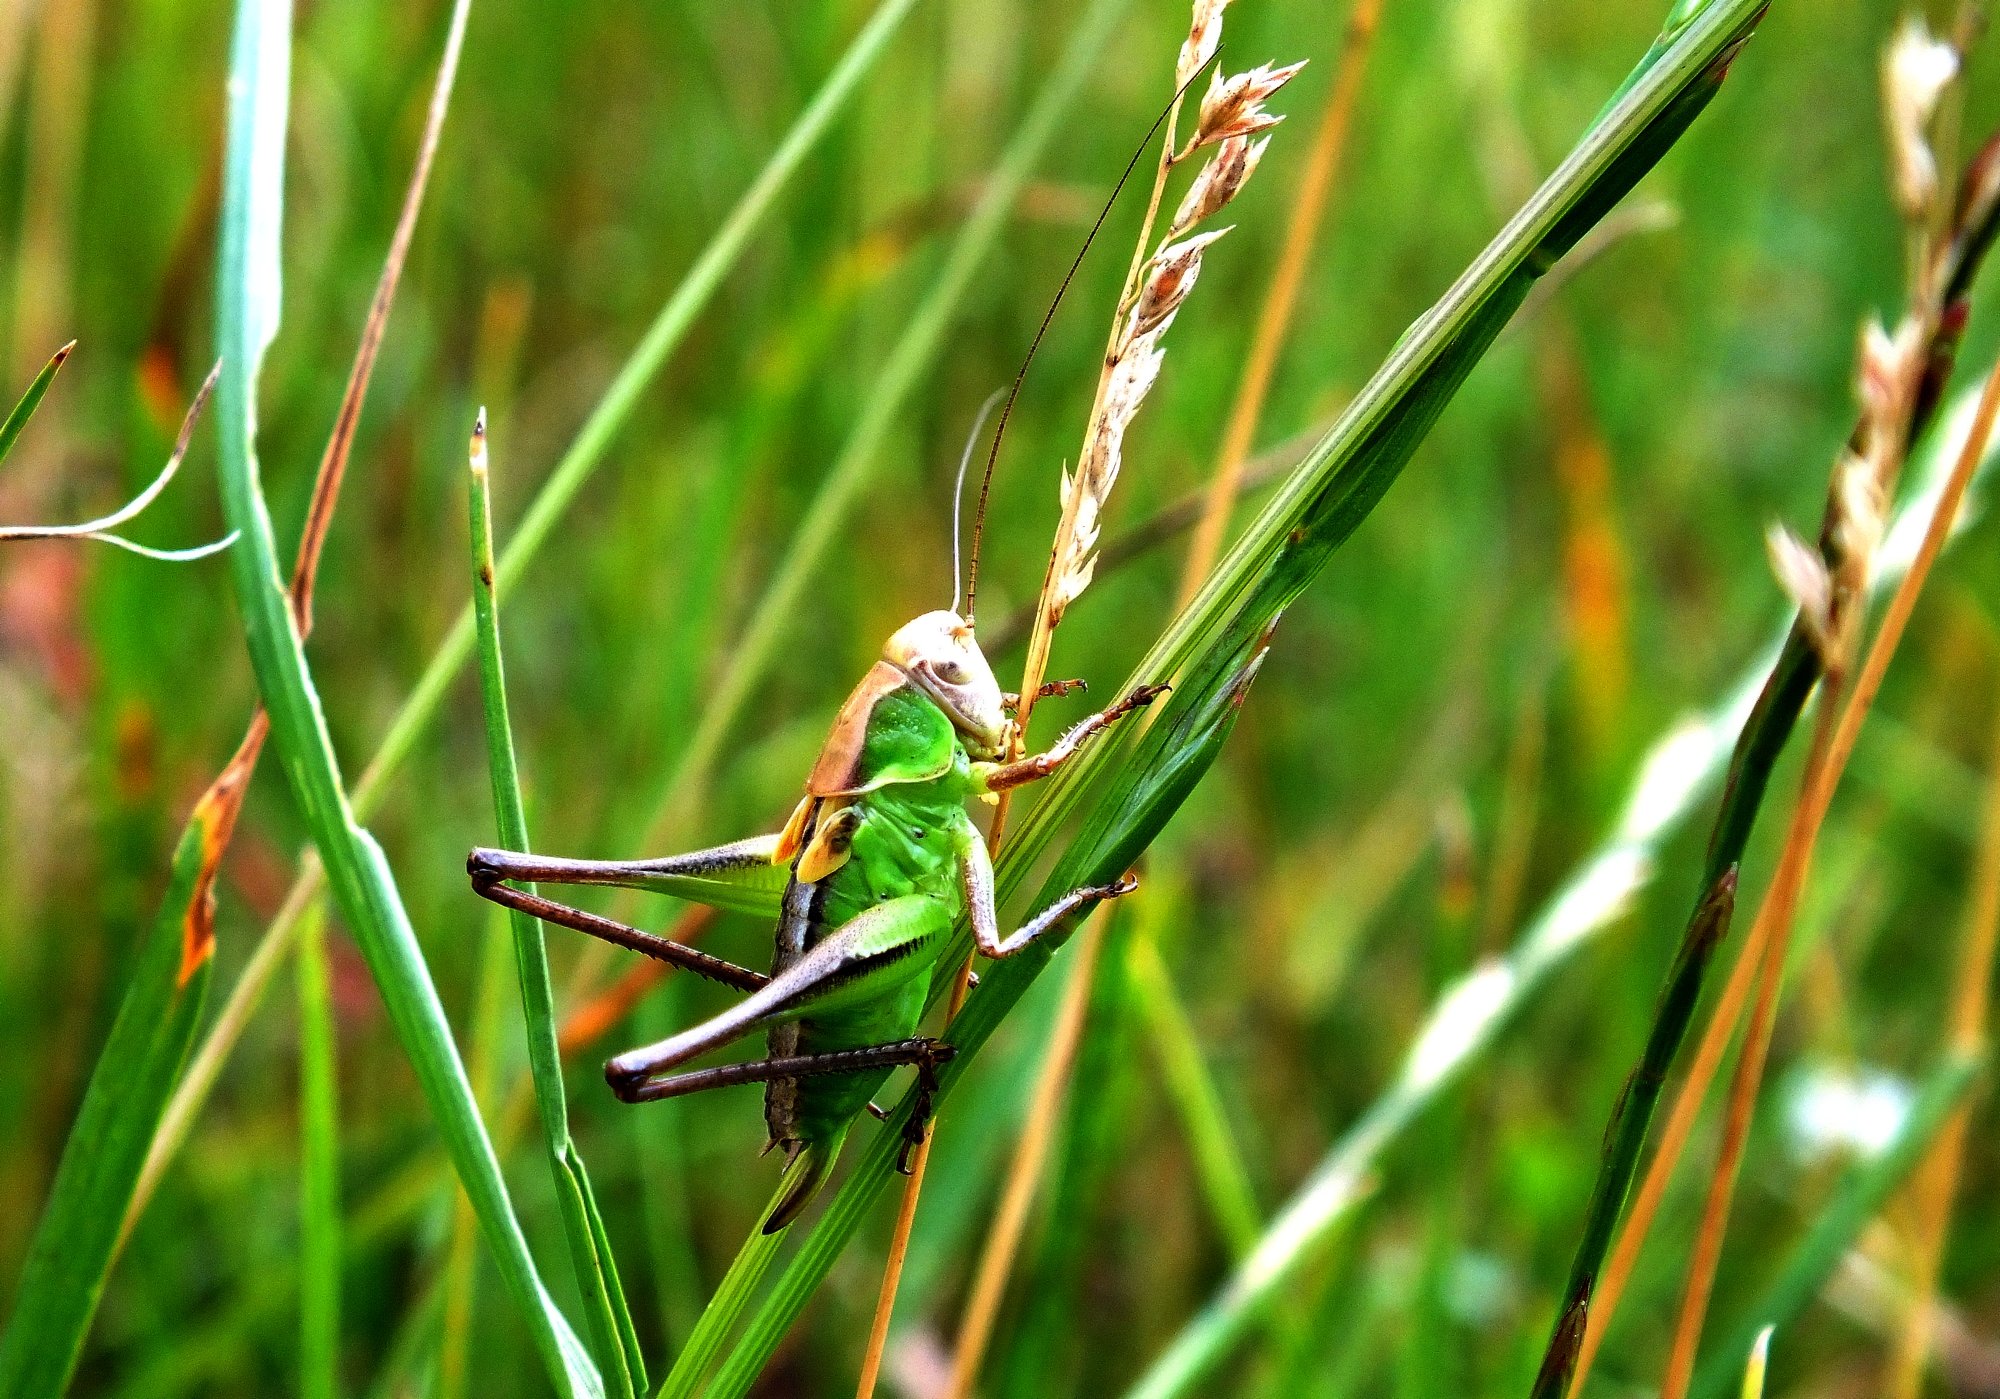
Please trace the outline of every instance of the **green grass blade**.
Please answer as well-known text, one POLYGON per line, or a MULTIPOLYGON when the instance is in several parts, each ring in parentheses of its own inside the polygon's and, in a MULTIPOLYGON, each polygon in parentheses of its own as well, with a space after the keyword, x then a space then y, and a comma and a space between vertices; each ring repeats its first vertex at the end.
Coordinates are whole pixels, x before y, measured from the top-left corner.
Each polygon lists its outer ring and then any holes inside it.
POLYGON ((232 41, 216 305, 223 372, 217 391, 222 496, 226 518, 241 537, 230 553, 237 600, 258 685, 271 719, 273 747, 326 869, 339 909, 360 947, 509 1290, 556 1389, 566 1396, 600 1396, 603 1383, 537 1275, 386 856, 353 815, 290 608, 256 459, 256 391, 261 363, 280 321, 280 243, 292 12, 288 0, 241 0, 232 41))
POLYGON ((131 979, 65 1144, 49 1196, 33 1236, 6 1331, 0 1338, 0 1395, 7 1399, 46 1399, 62 1393, 70 1381, 119 1245, 121 1221, 148 1150, 195 1033, 212 965, 206 888, 201 878, 206 854, 227 839, 219 803, 203 799, 180 837, 159 914, 130 964, 131 979))
MULTIPOLYGON (((501 586, 511 586, 534 560, 540 547, 627 422, 639 397, 658 375, 746 249, 774 203, 867 76, 914 5, 915 0, 882 0, 671 296, 527 512, 527 519, 500 555, 497 576, 501 586)), ((190 1068, 186 1083, 169 1106, 168 1125, 146 1171, 155 1181, 186 1136, 216 1078, 288 950, 300 909, 319 896, 322 875, 308 860, 285 907, 267 929, 190 1068)), ((459 616, 396 713, 353 793, 354 810, 365 820, 440 709, 444 695, 473 650, 470 608, 459 616)))
POLYGON ((735 1323, 761 1283, 783 1241, 783 1234, 765 1234, 761 1227, 794 1175, 806 1167, 802 1158, 793 1159, 766 1209, 760 1216, 692 1330, 673 1367, 659 1389, 657 1399, 692 1399, 735 1323))
MULTIPOLYGON (((584 1163, 569 1130, 555 1007, 541 923, 523 912, 510 913, 530 1067, 544 1139, 573 1264, 601 1369, 615 1394, 629 1396, 644 1393, 646 1380, 635 1334, 616 1269, 593 1200, 584 1163)), ((499 626, 487 447, 483 414, 473 436, 468 503, 473 574, 472 589, 490 775, 499 841, 506 849, 530 850, 508 709, 499 626)))
MULTIPOLYGON (((1736 740, 1783 641, 1781 636, 1746 671, 1719 704, 1677 723, 1643 757, 1619 823, 1538 912, 1506 955, 1474 967, 1443 992, 1415 1036, 1396 1080, 1356 1120, 1267 1227, 1258 1246, 1205 1307, 1182 1328, 1129 1392, 1128 1399, 1160 1399, 1187 1392, 1245 1333, 1367 1196, 1369 1180, 1386 1149, 1494 1042, 1505 1023, 1619 915, 1650 879, 1655 856, 1721 780, 1736 740)), ((1892 521, 1869 588, 1878 597, 1901 579, 1969 429, 1975 394, 1959 397, 1917 463, 1916 482, 1892 521)), ((1989 471, 1997 453, 1990 445, 1979 471, 1989 471)))
POLYGON ((301 1399, 335 1399, 339 1392, 340 1297, 342 1261, 336 1045, 325 950, 323 918, 315 914, 302 929, 295 972, 300 1034, 300 1382, 301 1399))
POLYGON ((1922 1161, 1929 1146, 1977 1078, 1984 1056, 1950 1055, 1929 1074, 1894 1140, 1878 1155, 1852 1165, 1830 1200, 1817 1210, 1810 1227, 1749 1314, 1745 1324, 1699 1368, 1690 1392, 1694 1399, 1719 1399, 1742 1380, 1743 1358, 1751 1353, 1763 1329, 1788 1326, 1806 1309, 1868 1224, 1922 1161))
MULTIPOLYGON (((1135 670, 1125 688, 1172 679, 1178 688, 1145 738, 1102 744, 1061 771, 1010 841, 998 872, 1002 897, 1018 894, 1067 826, 1082 814, 1086 824, 1044 888, 1059 889, 1114 876, 1125 868, 1184 798, 1214 752, 1200 744, 1163 746, 1163 738, 1226 690, 1230 666, 1241 666, 1289 602, 1307 585, 1386 491, 1450 398, 1540 276, 1645 174, 1713 96, 1731 59, 1763 12, 1762 0, 1717 0, 1641 63, 1637 78, 1441 300, 1412 326, 1333 428, 1268 504, 1135 670), (1142 820, 1135 783, 1154 787, 1142 820), (1091 792, 1112 771, 1127 774, 1104 792, 1091 792)), ((885 1183, 894 1152, 885 1134, 872 1143, 751 1322, 713 1392, 730 1397, 744 1392, 885 1183)), ((949 1033, 962 1052, 945 1073, 947 1086, 1047 961, 1048 953, 1032 949, 993 967, 949 1033)))
POLYGON ((54 378, 75 346, 75 340, 57 350, 37 374, 0 426, 0 462, 4 462, 21 433, 41 402, 54 378))

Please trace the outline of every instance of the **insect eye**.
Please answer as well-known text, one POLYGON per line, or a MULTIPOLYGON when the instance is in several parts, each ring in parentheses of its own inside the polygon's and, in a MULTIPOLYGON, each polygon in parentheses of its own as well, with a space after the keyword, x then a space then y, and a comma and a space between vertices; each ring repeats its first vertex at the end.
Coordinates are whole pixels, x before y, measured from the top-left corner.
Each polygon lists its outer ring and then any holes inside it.
POLYGON ((957 662, 947 660, 936 664, 933 671, 942 682, 951 685, 959 685, 964 683, 967 677, 964 668, 957 662))

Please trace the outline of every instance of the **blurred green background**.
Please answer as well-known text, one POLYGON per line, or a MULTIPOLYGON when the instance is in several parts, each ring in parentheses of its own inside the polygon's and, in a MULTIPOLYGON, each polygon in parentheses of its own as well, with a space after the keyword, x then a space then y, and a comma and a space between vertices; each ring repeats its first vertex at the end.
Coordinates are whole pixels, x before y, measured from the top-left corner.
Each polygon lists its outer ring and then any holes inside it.
MULTIPOLYGON (((1157 939, 1268 1217, 1392 1076, 1430 1003, 1478 958, 1499 951, 1615 821, 1645 749, 1683 712, 1718 700, 1761 651, 1783 609, 1761 537, 1773 518, 1809 532, 1852 413, 1852 354, 1862 317, 1900 304, 1901 243, 1884 185, 1878 55, 1898 11, 1887 3, 1776 6, 1716 102, 1632 199, 1652 215, 1579 272, 1481 365, 1381 507, 1287 618, 1234 742, 1154 852, 1151 888, 1109 943, 1074 1093, 981 1392, 1115 1393, 1226 1274, 1230 1250, 1198 1182, 1150 1034, 1121 991, 1127 940, 1157 939)), ((338 749, 357 771, 466 596, 463 441, 483 403, 502 539, 656 311, 866 17, 854 0, 716 5, 642 0, 475 6, 451 116, 324 564, 310 648, 338 749)), ((506 610, 512 703, 537 844, 573 854, 630 856, 739 629, 1080 6, 925 0, 791 185, 506 610)), ((188 807, 238 739, 255 694, 224 569, 20 545, 0 559, 0 1308, 188 807)), ((128 496, 156 469, 208 360, 228 7, 171 0, 15 0, 0 16, 0 356, 23 385, 52 349, 82 342, 0 482, 7 519, 81 518, 128 496)), ((1594 1171, 1603 1124, 1648 1022, 1689 899, 1708 809, 1664 851, 1634 909, 1565 971, 1381 1162, 1374 1197, 1307 1272, 1287 1321, 1244 1349, 1209 1392, 1401 1395, 1522 1393, 1538 1359, 1594 1171)), ((2000 662, 1991 528, 1975 527, 1946 558, 1832 815, 1711 1329, 1721 1335, 1807 1223, 1841 1160, 1788 1125, 1787 1088, 1806 1074, 1912 1075, 1936 1048, 1965 903, 2000 662)), ((1661 0, 1386 0, 1355 127, 1257 440, 1271 445, 1327 420, 1577 136, 1652 38, 1661 0)), ((951 472, 979 403, 1012 373, 1101 199, 1164 98, 1187 7, 1136 0, 899 415, 858 508, 788 625, 783 658, 684 813, 688 844, 775 825, 791 802, 834 708, 892 628, 949 598, 951 472)), ((296 1386, 297 1019, 280 978, 114 1271, 75 1393, 268 1395, 296 1386)), ((300 7, 293 75, 284 324, 264 378, 261 457, 282 543, 294 537, 402 195, 448 7, 430 0, 315 0, 300 7)), ((545 1383, 483 1258, 451 1282, 453 1185, 364 966, 332 942, 347 1247, 341 1363, 347 1393, 532 1395, 545 1383)), ((681 1339, 775 1180, 753 1089, 631 1110, 602 1086, 601 1054, 715 1008, 714 988, 670 983, 579 1058, 572 1111, 650 1355, 681 1339)), ((1313 60, 1272 106, 1290 114, 1180 316, 1159 386, 1129 441, 1107 538, 1203 484, 1341 46, 1346 6, 1240 0, 1225 63, 1313 60)), ((375 820, 462 1045, 504 1087, 522 1059, 503 931, 466 889, 466 847, 492 838, 477 693, 468 677, 375 820)), ((1062 979, 1046 978, 943 1117, 885 1384, 922 1395, 925 1355, 946 1352, 1062 979)), ((1027 381, 995 482, 981 616, 1032 601, 1139 202, 1128 198, 1085 266, 1027 381)), ((1184 543, 1115 570, 1078 604, 1058 638, 1053 669, 1111 686, 1170 616, 1184 543)), ((1656 1382, 1714 1125, 1699 1129, 1592 1391, 1607 1396, 1656 1382)), ((288 885, 304 837, 274 764, 260 772, 222 886, 216 1003, 288 885)), ((888 1205, 837 1267, 760 1392, 849 1393, 880 1270, 888 1205)), ((1942 1291, 1991 1362, 2000 1343, 2000 1156, 1988 1116, 1976 1127, 1942 1291)), ((1780 1340, 1773 1393, 1877 1393, 1880 1309, 1817 1306, 1780 1340)), ((220 533, 212 433, 137 534, 187 544, 220 533)), ((512 1133, 508 1178, 552 1287, 571 1284, 539 1147, 512 1133)), ((707 944, 738 961, 766 959, 768 930, 724 921, 707 944)), ((1982 136, 1998 112, 1975 66, 1964 128, 1982 136)), ((1745 887, 1767 877, 1780 821, 1767 814, 1745 887)), ((1977 375, 1994 320, 1976 305, 1967 375, 1977 375)), ((583 939, 552 932, 561 985, 583 939)))

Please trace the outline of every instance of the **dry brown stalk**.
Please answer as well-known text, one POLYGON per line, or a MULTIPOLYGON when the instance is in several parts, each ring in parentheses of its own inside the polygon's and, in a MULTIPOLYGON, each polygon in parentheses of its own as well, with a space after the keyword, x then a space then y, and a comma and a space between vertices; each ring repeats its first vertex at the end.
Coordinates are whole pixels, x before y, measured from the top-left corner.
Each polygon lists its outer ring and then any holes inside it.
POLYGON ((1078 940, 1076 959, 1016 1150, 1005 1178, 1006 1186, 978 1264, 961 1322, 947 1399, 970 1399, 1043 1171, 1084 1028, 1087 1008, 1104 936, 1105 914, 1089 920, 1078 940))
MULTIPOLYGON (((857 1399, 872 1399, 887 1346, 888 1334, 924 1176, 935 1135, 934 1127, 923 1135, 912 1156, 909 1174, 894 1223, 876 1307, 857 1382, 857 1399)), ((969 991, 972 963, 968 957, 955 981, 946 1012, 946 1023, 957 1016, 969 991)))
POLYGON ((1282 248, 1261 309, 1217 455, 1217 463, 1183 570, 1179 602, 1186 605, 1216 561, 1236 499, 1242 489, 1246 464, 1281 349, 1287 339, 1302 282, 1339 171, 1382 5, 1382 0, 1355 0, 1347 25, 1340 64, 1300 180, 1282 248))
MULTIPOLYGON (((1919 551, 1889 604, 1843 709, 1822 750, 1816 742, 1768 901, 1776 910, 1764 961, 1765 981, 1732 1089, 1731 1120, 1752 1112, 1769 1040, 1784 959, 1797 899, 1809 870, 1814 843, 1839 780, 1932 567, 1956 519, 1967 486, 1984 452, 2000 407, 2000 363, 1986 380, 1971 430, 1926 529, 1919 551)), ((1708 1260, 1705 1273, 1691 1264, 1687 1293, 1663 1391, 1663 1399, 1684 1399, 1719 1244, 1733 1190, 1735 1166, 1726 1136, 1724 1156, 1714 1174, 1696 1258, 1708 1260), (1704 1247, 1711 1221, 1717 1235, 1712 1248, 1704 1247)), ((1822 728, 1832 707, 1829 703, 1821 713, 1822 728)), ((1835 627, 1852 633, 1836 616, 1835 627)))
MULTIPOLYGON (((1953 1113, 1917 1174, 1910 1191, 1915 1213, 1909 1304, 1891 1354, 1885 1391, 1893 1399, 1916 1399, 1930 1348, 1939 1270, 1960 1180, 1973 1107, 1968 1103, 1953 1113)), ((1984 1041, 1989 1010, 1989 987, 2000 937, 2000 711, 1997 707, 1990 751, 1988 796, 1969 909, 1959 951, 1947 1038, 1951 1050, 1974 1052, 1984 1041)))

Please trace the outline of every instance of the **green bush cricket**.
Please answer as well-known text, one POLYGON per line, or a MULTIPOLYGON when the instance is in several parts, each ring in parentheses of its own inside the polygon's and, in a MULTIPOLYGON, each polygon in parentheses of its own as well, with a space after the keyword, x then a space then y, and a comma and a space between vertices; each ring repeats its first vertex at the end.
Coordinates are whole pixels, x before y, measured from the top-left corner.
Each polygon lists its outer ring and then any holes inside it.
MULTIPOLYGON (((1145 687, 1074 725, 1047 752, 1008 763, 1015 698, 1001 692, 967 619, 945 609, 924 614, 899 629, 840 710, 793 816, 782 831, 683 855, 633 862, 556 859, 485 848, 472 851, 467 866, 475 891, 496 902, 599 937, 749 993, 744 1000, 696 1027, 610 1059, 605 1076, 621 1100, 638 1103, 742 1083, 763 1082, 770 1143, 808 1161, 764 1226, 773 1233, 795 1219, 825 1179, 852 1122, 894 1066, 916 1066, 926 1108, 935 1069, 951 1057, 951 1045, 918 1034, 930 986, 960 917, 968 916, 977 948, 989 958, 1012 956, 1086 905, 1133 890, 1134 880, 1073 890, 1008 935, 1000 930, 986 840, 967 812, 966 802, 1049 776, 1089 738, 1160 693, 1145 687), (519 890, 506 881, 622 886, 670 894, 724 910, 774 916, 777 936, 768 976, 621 923, 519 890), (759 1060, 680 1072, 668 1072, 761 1028, 769 1031, 769 1053, 759 1060)), ((926 1113, 920 1110, 907 1129, 912 1143, 921 1138, 926 1113)))

